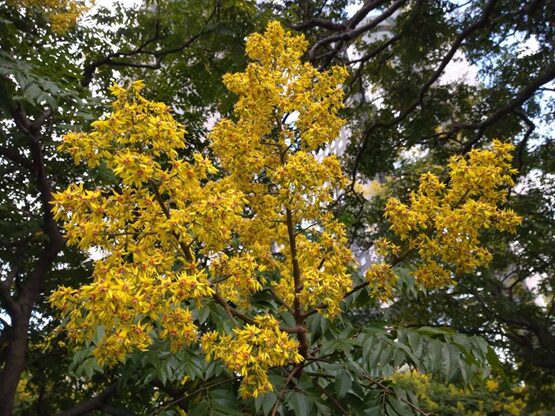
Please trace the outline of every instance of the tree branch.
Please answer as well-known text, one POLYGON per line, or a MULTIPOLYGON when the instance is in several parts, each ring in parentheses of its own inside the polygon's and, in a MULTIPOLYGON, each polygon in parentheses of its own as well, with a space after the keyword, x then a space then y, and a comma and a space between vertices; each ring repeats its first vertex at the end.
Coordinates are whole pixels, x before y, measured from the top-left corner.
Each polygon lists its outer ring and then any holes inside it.
POLYGON ((34 121, 30 121, 20 103, 10 109, 15 124, 28 140, 32 163, 30 174, 36 182, 42 207, 43 228, 50 241, 44 244, 32 271, 24 286, 21 290, 17 301, 11 297, 9 282, 2 282, 0 289, 1 302, 12 317, 12 325, 5 350, 4 365, 0 372, 0 415, 10 415, 13 411, 14 399, 21 374, 25 366, 25 357, 28 346, 28 340, 29 322, 34 304, 44 289, 47 275, 64 244, 63 238, 51 211, 50 203, 53 199, 51 184, 47 174, 40 140, 42 127, 51 114, 50 108, 40 114, 34 121))
POLYGON ((414 405, 413 403, 396 395, 394 391, 388 387, 378 380, 377 380, 366 374, 363 374, 362 377, 380 388, 384 392, 388 394, 393 395, 399 400, 403 402, 413 409, 417 413, 424 416, 429 416, 433 413, 428 413, 414 405))
POLYGON ((17 316, 20 311, 19 305, 14 301, 12 297, 10 292, 10 288, 7 282, 2 281, 0 284, 0 305, 5 309, 8 314, 12 319, 17 316))
POLYGON ((516 152, 517 156, 516 161, 517 169, 521 172, 524 164, 523 157, 524 159, 524 154, 529 139, 531 135, 535 129, 535 125, 527 116, 523 111, 518 110, 516 113, 526 125, 528 127, 522 139, 518 145, 516 152))
MULTIPOLYGON (((181 51, 185 49, 202 36, 210 32, 206 27, 199 32, 193 35, 180 45, 172 48, 157 50, 148 50, 144 48, 160 39, 160 22, 157 18, 155 32, 154 36, 148 39, 131 51, 118 51, 98 59, 85 65, 83 72, 83 78, 80 84, 85 88, 91 83, 97 69, 102 66, 109 65, 123 67, 128 67, 152 69, 159 69, 164 57, 181 51), (114 60, 114 58, 125 58, 134 57, 140 55, 153 56, 156 58, 154 63, 139 63, 135 62, 114 60)), ((205 27, 212 20, 219 8, 219 1, 216 1, 213 10, 205 22, 205 27)))
POLYGON ((356 154, 352 174, 352 182, 351 186, 354 186, 359 165, 369 143, 371 135, 375 130, 382 128, 389 128, 402 121, 419 106, 423 104, 423 99, 426 93, 430 88, 439 78, 458 50, 466 38, 476 31, 486 26, 492 13, 497 0, 489 0, 485 7, 480 19, 468 27, 459 34, 442 60, 437 68, 432 75, 420 88, 416 99, 396 117, 387 122, 379 122, 372 124, 366 128, 363 137, 363 142, 356 154))
MULTIPOLYGON (((380 15, 366 24, 358 28, 355 29, 352 22, 347 23, 348 29, 344 32, 328 36, 316 42, 311 48, 308 55, 309 60, 314 61, 316 57, 317 50, 321 47, 328 44, 340 41, 349 41, 354 39, 363 33, 370 30, 389 17, 397 10, 405 4, 409 0, 398 0, 394 3, 380 15)), ((361 21, 367 14, 361 15, 361 21)), ((377 3, 382 3, 378 1, 377 3)))
MULTIPOLYGON (((342 297, 345 299, 355 293, 368 286, 370 282, 366 281, 361 283, 354 287, 342 297)), ((401 255, 396 258, 389 264, 391 268, 395 267, 397 265, 408 257, 413 251, 411 250, 407 250, 401 255)), ((327 305, 319 305, 318 307, 304 314, 304 318, 308 317, 316 313, 317 313, 318 309, 324 308, 327 305)))
POLYGON ((102 408, 106 403, 109 398, 116 392, 117 388, 115 383, 109 386, 102 392, 97 395, 78 404, 72 408, 64 411, 58 414, 58 416, 76 416, 83 415, 102 408))
POLYGON ((303 363, 299 363, 288 375, 286 379, 278 397, 275 403, 272 408, 271 412, 271 416, 276 416, 277 412, 278 409, 281 402, 282 401, 286 391, 289 384, 292 380, 296 373, 298 373, 301 369, 302 371, 303 363))
POLYGON ((342 415, 349 415, 349 413, 341 404, 333 394, 331 393, 319 383, 317 378, 313 378, 312 383, 330 400, 335 407, 340 413, 342 415))
POLYGON ((0 147, 0 155, 4 156, 7 159, 29 170, 33 170, 33 165, 31 161, 26 158, 19 153, 16 148, 10 147, 0 147))
POLYGON ((222 380, 217 382, 200 387, 192 392, 185 394, 181 397, 177 398, 166 404, 162 405, 156 410, 148 416, 153 416, 161 413, 165 410, 172 406, 190 398, 203 391, 207 391, 214 387, 231 382, 233 382, 241 379, 241 376, 236 376, 236 377, 229 379, 222 380))
POLYGON ((463 129, 479 129, 472 141, 467 144, 463 150, 463 152, 469 151, 480 139, 486 128, 494 124, 503 117, 521 106, 525 102, 534 95, 541 86, 555 80, 555 63, 551 63, 538 77, 534 79, 522 89, 517 94, 514 98, 505 105, 495 111, 488 117, 484 120, 478 123, 466 124, 459 126, 458 125, 454 131, 448 133, 449 136, 463 129))
POLYGON ((298 31, 302 31, 316 27, 320 27, 328 30, 337 31, 344 30, 348 28, 345 23, 335 23, 328 20, 323 19, 319 18, 314 18, 304 22, 296 25, 292 25, 291 28, 298 31))
POLYGON ((367 0, 357 12, 347 21, 346 26, 350 28, 354 28, 372 11, 380 6, 386 2, 386 0, 367 0))

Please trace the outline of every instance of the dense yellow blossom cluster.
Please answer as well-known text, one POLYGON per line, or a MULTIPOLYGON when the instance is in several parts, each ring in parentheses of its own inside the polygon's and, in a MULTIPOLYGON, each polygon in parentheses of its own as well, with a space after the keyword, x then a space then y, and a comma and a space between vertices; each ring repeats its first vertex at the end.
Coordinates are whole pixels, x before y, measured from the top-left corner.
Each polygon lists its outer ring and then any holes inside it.
POLYGON ((299 340, 291 339, 271 314, 255 310, 249 302, 252 294, 263 289, 269 290, 284 308, 295 313, 296 328, 304 326, 305 313, 315 307, 329 315, 338 314, 340 301, 352 285, 348 268, 353 262, 344 227, 325 209, 336 189, 346 183, 335 155, 319 161, 313 152, 336 137, 343 122, 338 115, 344 95, 337 85, 345 79, 346 71, 340 67, 324 73, 299 60, 308 45, 302 36, 288 35, 278 23, 270 23, 265 34, 254 34, 247 39, 247 53, 252 62, 243 73, 226 75, 224 83, 239 96, 234 120, 222 119, 209 136, 219 169, 200 152, 183 159, 185 129, 174 120, 167 105, 149 101, 141 95, 142 82, 135 82, 128 90, 114 85, 113 113, 92 124, 93 132, 66 134, 61 149, 71 154, 76 163, 86 162, 90 168, 102 167, 114 173, 114 185, 90 189, 76 183, 54 196, 55 219, 64 220, 68 244, 104 253, 103 259, 96 261, 92 282, 79 288, 61 288, 52 295, 51 302, 62 311, 69 336, 77 342, 94 342, 94 354, 101 366, 122 362, 131 351, 148 349, 153 342, 166 339, 172 351, 199 342, 199 329, 190 308, 212 296, 245 326, 234 329, 232 334, 207 333, 200 342, 208 357, 220 359, 233 371, 242 375, 242 396, 256 395, 271 389, 266 372, 269 367, 299 362, 308 349, 304 331, 293 329, 299 340))
POLYGON ((267 375, 268 368, 274 366, 282 366, 290 362, 299 363, 304 359, 298 352, 298 343, 288 337, 286 333, 279 329, 279 323, 272 315, 260 315, 255 318, 255 325, 246 324, 244 328, 234 329, 232 335, 220 335, 216 332, 209 332, 202 337, 203 348, 208 357, 220 358, 229 368, 240 374, 243 378, 239 393, 244 397, 252 395, 256 396, 261 393, 268 391, 272 388, 267 375))
POLYGON ((343 122, 337 113, 342 107, 343 92, 337 87, 347 75, 344 68, 336 67, 328 72, 320 72, 308 63, 302 63, 300 59, 308 45, 302 36, 290 36, 277 22, 269 23, 265 35, 253 34, 247 39, 246 52, 251 61, 244 73, 229 74, 224 77, 225 85, 240 97, 234 109, 236 120, 224 119, 217 124, 211 134, 212 146, 223 167, 247 199, 250 215, 241 225, 239 232, 242 241, 258 264, 269 270, 279 270, 280 281, 271 282, 278 296, 292 306, 296 301, 305 309, 327 304, 326 314, 333 315, 339 313, 339 303, 352 284, 347 265, 353 262, 343 225, 323 209, 332 198, 334 189, 340 188, 345 182, 338 159, 333 155, 318 161, 313 151, 337 137, 343 122), (273 255, 267 249, 273 245, 281 249, 279 255, 273 255))
POLYGON ((366 273, 366 278, 369 284, 369 291, 372 297, 381 301, 386 301, 390 299, 392 295, 394 286, 397 280, 397 277, 392 268, 389 264, 372 264, 366 273))
MULTIPOLYGON (((459 273, 470 272, 479 267, 487 265, 491 260, 491 253, 479 242, 480 233, 485 229, 494 228, 500 231, 514 232, 521 219, 513 210, 502 207, 506 200, 506 189, 514 184, 511 176, 516 172, 511 166, 513 146, 495 140, 491 149, 472 150, 466 157, 460 156, 453 156, 449 163, 449 180, 443 184, 438 177, 429 172, 421 176, 419 186, 416 192, 411 193, 409 204, 405 204, 395 198, 390 198, 387 203, 385 215, 391 224, 391 228, 398 237, 406 253, 417 253, 422 262, 414 273, 416 280, 423 285, 430 288, 443 286, 451 281, 452 271, 459 273)), ((370 269, 367 276, 371 283, 377 281, 391 280, 391 275, 374 267, 370 269)), ((379 245, 383 251, 397 255, 400 248, 388 241, 381 241, 379 245)))
MULTIPOLYGON (((91 168, 102 164, 113 171, 121 181, 118 186, 86 190, 81 183, 72 185, 65 191, 55 195, 54 212, 57 219, 65 219, 66 240, 84 250, 93 249, 107 253, 105 257, 95 263, 93 282, 78 289, 62 288, 53 294, 51 300, 69 318, 66 328, 70 337, 79 342, 92 341, 98 333, 102 333, 94 352, 100 365, 109 365, 122 360, 133 349, 146 350, 155 339, 168 339, 173 351, 197 340, 196 327, 186 306, 188 302, 212 296, 214 292, 208 282, 208 274, 197 269, 193 256, 181 248, 190 245, 195 234, 208 235, 207 241, 220 239, 220 231, 239 218, 243 203, 240 193, 229 190, 225 184, 205 180, 214 167, 197 153, 192 157, 197 163, 192 164, 178 158, 177 150, 186 146, 183 140, 184 130, 173 119, 165 105, 148 101, 139 94, 143 84, 137 82, 128 90, 115 86, 112 91, 116 98, 113 113, 106 119, 93 123, 94 132, 88 133, 69 133, 60 147, 71 154, 77 163, 85 159, 91 168), (221 213, 211 226, 191 223, 196 211, 205 211, 205 192, 217 194, 221 213), (192 179, 183 184, 190 169, 192 179)), ((230 230, 222 237, 229 238, 230 230)))
POLYGON ((89 9, 94 4, 94 0, 88 0, 84 1, 80 0, 8 0, 8 3, 13 5, 22 6, 26 8, 37 8, 43 12, 50 22, 51 25, 54 32, 58 33, 62 33, 67 31, 74 27, 78 18, 89 9))

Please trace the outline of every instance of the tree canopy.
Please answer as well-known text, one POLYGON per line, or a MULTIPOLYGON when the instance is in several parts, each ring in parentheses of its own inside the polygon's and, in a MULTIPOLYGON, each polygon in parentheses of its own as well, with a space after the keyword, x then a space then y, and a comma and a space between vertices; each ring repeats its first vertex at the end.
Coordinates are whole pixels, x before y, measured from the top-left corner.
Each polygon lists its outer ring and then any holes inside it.
POLYGON ((330 414, 551 414, 555 369, 552 134, 553 108, 553 4, 545 1, 329 1, 146 1, 131 8, 115 3, 109 9, 74 0, 39 1, 0 1, 0 160, 1 258, 0 305, 0 415, 159 414, 330 414), (331 151, 342 139, 348 142, 345 153, 331 151), (458 77, 456 61, 474 75, 458 77))

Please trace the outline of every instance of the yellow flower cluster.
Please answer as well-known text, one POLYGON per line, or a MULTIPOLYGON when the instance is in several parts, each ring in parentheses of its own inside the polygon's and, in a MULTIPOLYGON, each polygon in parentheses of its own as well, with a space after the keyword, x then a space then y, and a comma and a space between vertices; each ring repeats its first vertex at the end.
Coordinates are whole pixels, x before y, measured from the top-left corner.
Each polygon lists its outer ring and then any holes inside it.
POLYGON ((172 351, 197 341, 196 329, 188 307, 191 301, 199 301, 214 294, 206 272, 198 270, 190 246, 194 240, 202 241, 201 251, 209 252, 221 248, 231 237, 232 227, 241 217, 244 202, 240 192, 235 191, 224 181, 211 181, 208 176, 216 171, 213 165, 200 154, 194 154, 191 163, 178 158, 178 150, 185 147, 183 127, 176 123, 165 104, 150 102, 139 94, 143 84, 137 81, 127 90, 117 86, 111 89, 116 98, 113 113, 104 119, 93 123, 93 133, 69 133, 60 147, 71 154, 77 163, 85 160, 90 167, 102 165, 110 169, 122 182, 117 186, 86 190, 82 184, 72 184, 66 191, 55 194, 54 209, 56 219, 64 219, 67 242, 83 249, 105 253, 105 257, 95 263, 93 282, 78 289, 62 288, 52 294, 51 301, 69 319, 66 328, 70 337, 79 343, 96 340, 95 355, 100 365, 110 365, 123 360, 134 349, 145 350, 157 339, 167 339, 172 351), (210 214, 210 221, 199 220, 210 214))
POLYGON ((263 288, 262 283, 265 283, 265 279, 260 274, 265 271, 265 267, 257 263, 252 255, 248 253, 230 257, 222 252, 219 256, 211 260, 210 267, 211 275, 219 277, 217 281, 220 292, 225 298, 230 300, 241 307, 248 308, 251 294, 259 291, 263 288))
POLYGON ((374 264, 366 271, 366 278, 369 283, 369 290, 372 297, 381 301, 386 301, 391 299, 393 288, 397 280, 397 277, 389 264, 374 264))
MULTIPOLYGON (((491 261, 491 253, 479 242, 480 233, 485 229, 494 228, 500 231, 514 232, 521 219, 514 211, 502 207, 506 200, 506 188, 515 185, 511 176, 516 172, 511 167, 513 145, 494 140, 491 149, 472 150, 467 157, 457 156, 451 158, 449 165, 449 179, 447 184, 441 182, 437 176, 427 173, 421 176, 418 190, 410 195, 410 201, 408 205, 395 198, 390 198, 387 203, 385 215, 391 224, 391 228, 404 244, 406 252, 417 252, 423 263, 414 273, 417 280, 426 287, 438 287, 448 284, 451 280, 450 267, 457 273, 471 272, 478 267, 484 266, 491 261)), ((380 243, 382 249, 393 249, 398 252, 399 248, 386 241, 380 243)))
MULTIPOLYGON (((289 310, 294 310, 297 325, 304 325, 304 313, 318 306, 329 315, 337 315, 343 295, 352 287, 348 267, 353 262, 344 227, 325 209, 335 191, 346 182, 336 157, 317 159, 314 151, 336 137, 343 122, 339 117, 343 95, 337 85, 347 76, 341 67, 325 73, 299 61, 308 45, 302 36, 290 36, 274 21, 263 35, 254 34, 247 40, 247 53, 253 61, 244 73, 227 75, 223 81, 240 97, 235 108, 236 120, 222 119, 211 133, 212 148, 221 172, 200 152, 182 159, 185 129, 174 120, 165 104, 152 102, 141 96, 142 82, 135 82, 128 90, 116 85, 111 90, 116 98, 111 115, 92 123, 93 132, 67 134, 60 148, 71 154, 76 163, 85 162, 91 168, 101 167, 113 172, 115 184, 87 190, 83 184, 74 184, 54 196, 54 217, 65 222, 67 243, 105 255, 96 263, 92 282, 77 289, 61 288, 52 295, 51 302, 62 311, 69 336, 77 342, 94 342, 94 354, 101 366, 121 362, 133 350, 145 350, 155 341, 166 340, 173 352, 199 341, 191 306, 211 296, 254 315, 261 313, 250 305, 251 294, 266 288, 289 310)), ((206 353, 222 360, 243 377, 241 392, 245 396, 271 390, 266 373, 271 366, 300 362, 303 347, 279 329, 278 321, 269 314, 261 316, 229 335, 208 334, 201 340, 206 353)))
POLYGON ((280 330, 278 321, 270 315, 260 315, 255 318, 256 325, 247 325, 240 329, 234 329, 232 335, 220 335, 216 332, 209 332, 202 337, 203 350, 207 356, 222 360, 228 368, 238 373, 243 377, 239 393, 244 397, 255 397, 272 389, 267 373, 270 367, 281 366, 291 362, 296 363, 301 362, 303 358, 298 352, 298 343, 294 340, 290 339, 286 333, 280 330))
POLYGON ((27 8, 38 8, 44 12, 50 23, 54 32, 59 33, 63 33, 74 27, 78 18, 91 8, 95 1, 91 0, 81 1, 83 0, 8 0, 9 3, 27 8))
POLYGON ((32 385, 30 375, 25 372, 21 374, 21 378, 17 386, 15 401, 16 406, 27 405, 32 405, 37 399, 37 394, 32 385))
POLYGON ((95 282, 82 286, 79 290, 68 288, 60 288, 51 297, 51 303, 62 311, 62 315, 69 318, 65 328, 70 338, 79 343, 83 343, 95 340, 96 344, 94 354, 100 366, 111 365, 124 360, 127 354, 136 349, 145 350, 151 345, 154 339, 168 339, 171 351, 175 351, 196 341, 197 337, 196 327, 189 311, 185 305, 187 300, 194 299, 198 300, 211 296, 213 292, 208 284, 206 276, 201 273, 194 275, 181 272, 173 275, 161 276, 146 268, 142 271, 134 265, 128 264, 111 256, 105 260, 97 262, 93 277, 95 282))
POLYGON ((281 279, 273 284, 278 295, 291 306, 297 299, 305 309, 327 304, 326 314, 331 315, 338 313, 340 301, 351 285, 351 278, 347 268, 352 261, 343 226, 325 211, 325 206, 332 198, 334 190, 343 186, 345 181, 339 162, 334 155, 318 160, 313 151, 336 138, 343 123, 337 112, 343 107, 343 92, 337 87, 347 76, 345 68, 336 67, 327 72, 320 72, 309 64, 299 60, 308 47, 304 37, 287 34, 278 22, 271 22, 264 34, 253 34, 247 39, 246 52, 251 61, 244 73, 229 74, 224 77, 225 86, 240 97, 234 109, 236 120, 224 119, 217 124, 211 134, 212 146, 222 166, 245 196, 250 215, 240 228, 241 241, 257 262, 268 270, 277 270, 281 279), (280 247, 279 253, 269 253, 270 246, 280 247))
POLYGON ((421 409, 436 414, 462 414, 470 416, 485 416, 493 414, 511 415, 515 416, 524 414, 527 402, 523 399, 525 386, 517 386, 510 388, 500 389, 499 381, 492 378, 487 379, 484 386, 476 385, 472 387, 464 387, 451 384, 435 383, 429 375, 420 373, 416 371, 396 372, 392 377, 393 383, 398 383, 401 387, 408 388, 416 393, 421 404, 421 409))

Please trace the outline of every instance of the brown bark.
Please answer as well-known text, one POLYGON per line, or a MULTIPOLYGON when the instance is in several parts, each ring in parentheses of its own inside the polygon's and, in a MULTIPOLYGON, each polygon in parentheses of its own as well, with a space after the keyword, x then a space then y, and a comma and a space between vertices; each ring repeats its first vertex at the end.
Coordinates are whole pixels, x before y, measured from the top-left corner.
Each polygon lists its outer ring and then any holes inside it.
MULTIPOLYGON (((50 110, 46 111, 31 122, 21 107, 17 106, 11 110, 13 118, 18 128, 28 139, 28 148, 31 154, 32 164, 28 166, 30 176, 35 181, 38 188, 42 207, 43 222, 42 227, 49 240, 44 246, 35 264, 34 269, 16 298, 12 292, 12 280, 4 281, 0 286, 0 301, 2 306, 10 316, 12 322, 10 327, 4 330, 6 334, 5 341, 7 345, 3 354, 4 366, 0 374, 0 416, 12 416, 17 387, 22 373, 26 365, 26 354, 28 346, 28 333, 30 317, 35 304, 44 289, 46 278, 58 254, 62 250, 64 242, 61 234, 50 210, 50 203, 53 199, 51 183, 47 175, 41 144, 41 129, 51 114, 50 110)), ((17 159, 11 161, 18 163, 17 159)))

